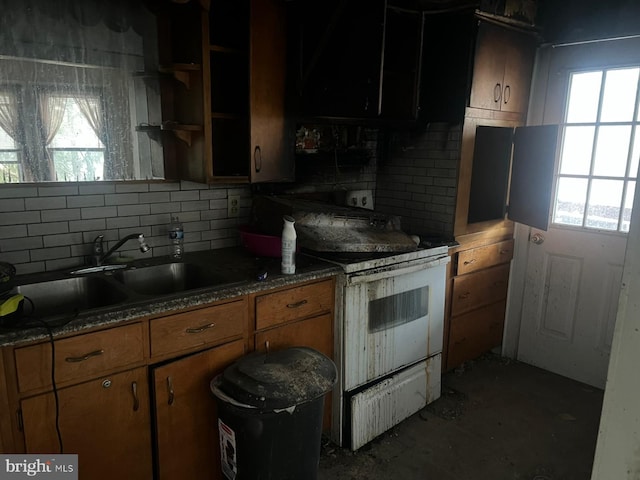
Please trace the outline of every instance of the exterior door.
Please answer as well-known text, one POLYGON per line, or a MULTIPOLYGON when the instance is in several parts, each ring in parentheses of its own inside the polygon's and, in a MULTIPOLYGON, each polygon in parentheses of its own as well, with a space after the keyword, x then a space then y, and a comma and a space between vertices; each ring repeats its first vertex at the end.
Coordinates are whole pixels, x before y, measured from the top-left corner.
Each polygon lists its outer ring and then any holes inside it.
POLYGON ((638 83, 640 79, 640 43, 635 39, 550 48, 540 52, 530 115, 530 124, 560 124, 555 178, 552 193, 552 214, 548 231, 519 227, 515 270, 523 273, 521 280, 522 303, 512 297, 510 308, 521 312, 517 358, 522 361, 604 389, 620 288, 623 264, 640 153, 640 114, 638 108, 638 83))

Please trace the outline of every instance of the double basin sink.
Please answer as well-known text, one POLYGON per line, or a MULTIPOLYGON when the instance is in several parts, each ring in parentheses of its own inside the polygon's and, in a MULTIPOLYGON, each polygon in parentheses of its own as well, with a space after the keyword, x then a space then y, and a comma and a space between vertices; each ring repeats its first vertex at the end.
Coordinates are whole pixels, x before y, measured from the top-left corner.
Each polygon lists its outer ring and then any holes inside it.
POLYGON ((226 286, 239 282, 224 275, 218 274, 205 265, 178 262, 147 266, 126 268, 95 273, 68 275, 63 278, 14 286, 14 291, 25 296, 24 314, 32 317, 43 318, 62 316, 73 316, 90 311, 127 303, 146 301, 207 287, 226 286))

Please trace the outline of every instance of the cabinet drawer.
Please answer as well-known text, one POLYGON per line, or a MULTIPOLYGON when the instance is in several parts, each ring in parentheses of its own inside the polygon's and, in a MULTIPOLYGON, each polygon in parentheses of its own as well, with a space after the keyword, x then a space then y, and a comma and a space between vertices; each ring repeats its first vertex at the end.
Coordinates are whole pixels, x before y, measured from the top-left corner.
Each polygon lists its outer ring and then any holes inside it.
POLYGON ((448 350, 447 357, 447 369, 451 369, 466 361, 477 357, 502 343, 503 328, 506 305, 506 299, 459 316, 451 318, 448 350))
POLYGON ((511 239, 505 241, 464 251, 458 253, 457 262, 457 275, 469 273, 492 266, 509 262, 513 256, 513 249, 514 241, 511 239))
POLYGON ((486 305, 499 301, 507 296, 508 283, 510 264, 503 264, 467 275, 458 276, 453 278, 453 289, 451 311, 451 316, 455 316, 480 307, 486 305))
POLYGON ((246 298, 239 300, 178 314, 152 320, 150 323, 151 355, 156 356, 191 349, 199 346, 220 343, 224 340, 242 335, 247 325, 248 308, 246 298))
POLYGON ((326 312, 332 311, 334 306, 334 288, 333 279, 322 282, 293 288, 256 297, 256 331, 290 321, 326 312))
MULTIPOLYGON (((84 334, 55 341, 55 379, 60 383, 99 376, 108 371, 121 367, 126 367, 144 359, 144 344, 143 325, 138 323, 93 333, 84 334)), ((15 355, 19 390, 25 392, 51 385, 51 345, 46 343, 15 349, 15 355)))

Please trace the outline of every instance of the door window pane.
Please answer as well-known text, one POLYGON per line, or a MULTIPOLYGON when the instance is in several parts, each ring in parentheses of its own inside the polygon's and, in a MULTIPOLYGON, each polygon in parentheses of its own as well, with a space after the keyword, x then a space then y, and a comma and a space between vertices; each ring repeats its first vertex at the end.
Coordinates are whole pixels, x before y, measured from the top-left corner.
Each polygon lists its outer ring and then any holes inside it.
POLYGON ((599 229, 610 230, 617 230, 622 200, 622 194, 624 182, 616 180, 593 180, 589 197, 589 201, 585 226, 599 229))
POLYGON ((574 73, 570 76, 566 117, 565 123, 561 127, 562 140, 556 177, 556 195, 552 222, 557 225, 566 225, 584 228, 623 232, 628 231, 637 173, 640 161, 640 122, 635 119, 633 113, 638 97, 638 85, 640 77, 640 66, 574 73))
POLYGON ((627 159, 629 152, 629 148, 631 129, 631 125, 623 126, 615 125, 617 126, 601 126, 598 131, 596 145, 596 152, 594 162, 594 169, 593 174, 596 176, 607 176, 624 177, 626 173, 627 159))
POLYGON ((570 175, 588 175, 590 170, 594 134, 595 130, 595 126, 570 126, 565 128, 560 166, 560 173, 570 175))
POLYGON ((582 226, 585 208, 588 180, 584 179, 565 177, 559 179, 557 188, 553 222, 561 224, 582 226))
POLYGON ((634 68, 611 70, 606 74, 601 116, 601 122, 630 122, 633 118, 635 101, 635 96, 638 84, 638 78, 639 68, 634 68))
POLYGON ((621 222, 621 231, 628 232, 630 223, 633 204, 635 192, 636 183, 635 181, 631 181, 627 183, 627 188, 625 196, 625 200, 623 206, 623 210, 621 222))
POLYGON ((577 123, 596 122, 602 75, 601 71, 594 72, 576 73, 571 76, 569 92, 569 99, 567 111, 567 123, 577 123))

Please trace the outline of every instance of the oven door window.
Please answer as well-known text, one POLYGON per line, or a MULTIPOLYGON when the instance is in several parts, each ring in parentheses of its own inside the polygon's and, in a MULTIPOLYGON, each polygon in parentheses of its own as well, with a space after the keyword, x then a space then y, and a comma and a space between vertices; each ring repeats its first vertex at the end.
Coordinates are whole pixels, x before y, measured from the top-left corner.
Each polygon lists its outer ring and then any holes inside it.
POLYGON ((429 286, 423 286, 423 287, 394 294, 393 295, 369 301, 368 329, 370 333, 374 333, 396 327, 426 317, 429 312, 429 286))

